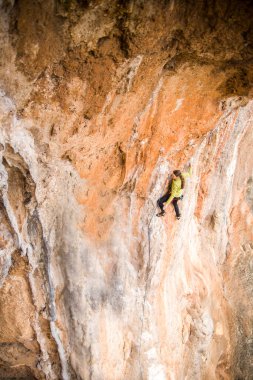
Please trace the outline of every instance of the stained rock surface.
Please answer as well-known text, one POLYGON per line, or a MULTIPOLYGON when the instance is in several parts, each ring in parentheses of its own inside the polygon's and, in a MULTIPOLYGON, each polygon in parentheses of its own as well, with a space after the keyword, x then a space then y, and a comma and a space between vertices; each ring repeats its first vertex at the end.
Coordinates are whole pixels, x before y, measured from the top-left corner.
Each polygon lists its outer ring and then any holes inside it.
POLYGON ((253 113, 253 9, 251 1, 205 1, 81 0, 1 0, 0 5, 0 344, 0 379, 180 380, 253 379, 253 113), (165 218, 157 218, 156 200, 165 192, 165 178, 175 169, 185 170, 190 162, 194 171, 185 188, 183 201, 179 203, 182 216, 180 221, 175 219, 173 207, 168 206, 165 218))

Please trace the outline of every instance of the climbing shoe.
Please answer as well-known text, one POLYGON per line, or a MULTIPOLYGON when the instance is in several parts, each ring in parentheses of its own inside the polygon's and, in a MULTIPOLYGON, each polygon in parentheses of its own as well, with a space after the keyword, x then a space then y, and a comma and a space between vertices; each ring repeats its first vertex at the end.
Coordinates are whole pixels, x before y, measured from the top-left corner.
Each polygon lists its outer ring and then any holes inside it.
POLYGON ((157 217, 161 217, 165 215, 165 211, 161 211, 160 213, 156 214, 157 217))
POLYGON ((181 216, 182 215, 178 216, 175 218, 178 220, 180 220, 181 216))

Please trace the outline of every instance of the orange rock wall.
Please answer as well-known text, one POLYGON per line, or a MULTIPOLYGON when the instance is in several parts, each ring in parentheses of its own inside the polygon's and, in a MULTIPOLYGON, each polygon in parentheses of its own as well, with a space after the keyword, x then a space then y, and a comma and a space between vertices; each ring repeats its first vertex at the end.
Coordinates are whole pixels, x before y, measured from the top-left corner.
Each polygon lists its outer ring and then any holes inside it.
POLYGON ((22 0, 14 2, 3 1, 1 5, 0 32, 2 54, 0 60, 0 250, 0 378, 123 380, 143 379, 156 380, 207 379, 250 379, 252 371, 252 276, 253 226, 252 90, 252 44, 251 23, 252 7, 249 2, 198 2, 112 1, 109 7, 106 1, 43 1, 22 0), (177 168, 184 170, 191 161, 193 176, 187 181, 183 201, 179 202, 182 218, 177 222, 172 205, 168 206, 165 218, 156 218, 156 201, 164 193, 166 176, 177 168))

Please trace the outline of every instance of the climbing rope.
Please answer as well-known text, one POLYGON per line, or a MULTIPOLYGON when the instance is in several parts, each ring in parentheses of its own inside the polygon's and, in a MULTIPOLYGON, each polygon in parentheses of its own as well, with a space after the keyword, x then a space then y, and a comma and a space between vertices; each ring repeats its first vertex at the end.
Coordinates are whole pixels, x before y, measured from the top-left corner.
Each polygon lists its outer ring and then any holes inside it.
MULTIPOLYGON (((148 223, 148 261, 146 269, 146 274, 147 274, 145 282, 144 296, 143 299, 142 318, 141 331, 140 335, 139 352, 139 363, 141 375, 141 379, 143 379, 142 367, 140 364, 140 359, 142 343, 142 338, 144 322, 145 312, 146 301, 148 288, 148 282, 149 278, 148 277, 150 269, 151 255, 151 231, 152 233, 151 223, 155 214, 157 206, 158 205, 154 205, 153 201, 150 199, 151 202, 153 206, 153 210, 151 216, 151 217, 148 223)), ((162 195, 164 192, 165 188, 167 180, 167 178, 163 186, 162 191, 162 195)))
MULTIPOLYGON (((148 223, 148 261, 146 269, 146 275, 147 273, 145 284, 142 313, 142 319, 141 330, 139 348, 139 362, 141 377, 142 380, 143 378, 142 367, 140 363, 140 359, 142 344, 142 337, 144 324, 145 310, 147 296, 148 286, 150 266, 151 260, 151 236, 152 230, 151 225, 154 215, 156 211, 157 205, 154 205, 153 201, 151 200, 150 200, 153 206, 153 210, 151 216, 151 217, 148 223)), ((166 179, 163 186, 162 191, 162 196, 164 193, 167 180, 168 179, 166 179)))

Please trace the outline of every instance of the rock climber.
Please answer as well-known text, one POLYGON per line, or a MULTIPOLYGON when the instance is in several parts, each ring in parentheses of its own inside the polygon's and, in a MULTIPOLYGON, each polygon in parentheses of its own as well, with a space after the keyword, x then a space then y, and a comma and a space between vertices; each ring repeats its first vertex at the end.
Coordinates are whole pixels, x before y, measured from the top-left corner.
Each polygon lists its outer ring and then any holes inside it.
POLYGON ((167 191, 157 202, 158 207, 161 209, 161 212, 156 215, 159 216, 163 216, 165 215, 164 204, 165 202, 167 208, 167 206, 171 203, 173 204, 175 211, 177 220, 178 218, 179 220, 181 216, 177 202, 183 199, 183 191, 185 184, 185 178, 191 176, 192 172, 191 163, 188 168, 188 171, 183 173, 179 170, 174 170, 172 174, 172 178, 168 177, 168 181, 169 181, 167 189, 167 191))

